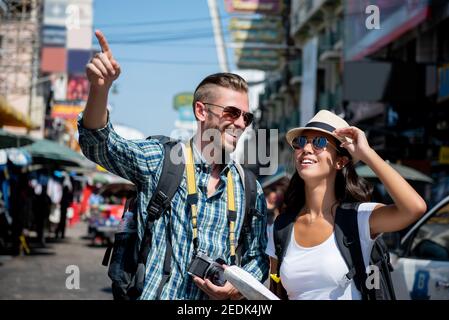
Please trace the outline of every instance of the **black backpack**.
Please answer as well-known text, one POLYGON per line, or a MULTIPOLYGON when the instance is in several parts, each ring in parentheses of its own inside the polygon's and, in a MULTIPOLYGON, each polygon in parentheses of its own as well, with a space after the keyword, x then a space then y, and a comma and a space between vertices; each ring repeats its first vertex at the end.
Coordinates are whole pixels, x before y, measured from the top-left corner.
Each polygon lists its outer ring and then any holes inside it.
MULTIPOLYGON (((137 230, 116 233, 114 243, 109 246, 105 253, 102 264, 109 267, 108 275, 112 281, 112 291, 115 300, 135 300, 139 298, 143 291, 145 276, 145 268, 149 252, 151 248, 153 224, 166 212, 168 217, 166 249, 163 270, 163 275, 157 291, 157 299, 161 295, 163 287, 170 277, 172 251, 170 229, 170 203, 182 181, 185 165, 181 162, 177 164, 173 163, 168 155, 179 142, 164 136, 151 136, 146 139, 157 139, 164 146, 164 156, 162 169, 157 186, 147 207, 147 220, 143 237, 139 246, 137 230)), ((249 170, 237 165, 240 176, 244 179, 245 193, 245 215, 243 227, 236 252, 241 251, 244 236, 249 237, 251 232, 250 227, 251 216, 255 214, 255 208, 257 192, 256 176, 249 170)), ((134 224, 137 227, 136 197, 127 199, 122 219, 126 219, 124 214, 131 213, 134 224)))
MULTIPOLYGON (((370 266, 376 266, 380 276, 379 285, 374 287, 371 285, 367 286, 367 279, 374 274, 367 275, 363 258, 359 235, 357 210, 360 203, 344 203, 337 208, 335 220, 335 229, 334 229, 337 246, 344 259, 349 271, 345 276, 345 281, 351 281, 353 278, 356 288, 362 293, 362 300, 396 300, 391 275, 393 268, 390 262, 390 257, 387 246, 382 238, 378 237, 375 242, 370 257, 370 266)), ((274 239, 276 256, 278 257, 277 274, 279 275, 280 268, 288 246, 296 217, 296 214, 285 213, 278 216, 274 223, 273 234, 274 239)), ((286 298, 285 289, 279 292, 286 298)))

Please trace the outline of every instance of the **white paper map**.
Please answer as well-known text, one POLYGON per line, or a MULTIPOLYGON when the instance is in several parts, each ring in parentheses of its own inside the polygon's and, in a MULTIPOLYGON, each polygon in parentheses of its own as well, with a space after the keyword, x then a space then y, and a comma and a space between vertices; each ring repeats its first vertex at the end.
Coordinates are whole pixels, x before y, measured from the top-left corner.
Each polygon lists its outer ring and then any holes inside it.
POLYGON ((236 266, 228 266, 224 271, 224 275, 225 279, 231 283, 241 294, 249 300, 280 300, 276 295, 272 293, 269 289, 252 276, 251 274, 244 270, 236 266))

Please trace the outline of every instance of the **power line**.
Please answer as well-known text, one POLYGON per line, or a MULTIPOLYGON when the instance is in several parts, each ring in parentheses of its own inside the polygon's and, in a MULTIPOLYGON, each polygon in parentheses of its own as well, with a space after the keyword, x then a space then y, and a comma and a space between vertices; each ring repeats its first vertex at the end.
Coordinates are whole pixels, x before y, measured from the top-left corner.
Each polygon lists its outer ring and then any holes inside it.
POLYGON ((190 35, 191 36, 187 36, 184 34, 175 35, 168 37, 156 37, 150 38, 136 39, 132 39, 114 40, 112 39, 107 41, 111 44, 144 44, 158 42, 173 41, 190 39, 209 38, 213 37, 213 34, 210 32, 207 33, 190 35))
POLYGON ((153 21, 135 22, 126 22, 122 23, 106 24, 101 24, 97 25, 97 27, 102 28, 117 28, 130 27, 137 26, 158 25, 168 24, 181 23, 190 23, 206 21, 210 21, 210 17, 203 17, 199 18, 184 19, 164 20, 153 21))
POLYGON ((126 38, 143 36, 156 35, 174 35, 189 34, 203 32, 203 33, 211 30, 211 28, 203 28, 187 29, 183 29, 181 32, 178 27, 177 30, 164 30, 154 31, 136 32, 114 33, 110 33, 106 32, 105 35, 106 36, 108 40, 113 38, 116 37, 126 37, 126 38))
POLYGON ((119 58, 121 57, 117 58, 117 61, 123 62, 134 63, 139 63, 160 64, 166 64, 187 65, 217 65, 217 62, 199 61, 186 61, 178 60, 174 61, 164 60, 144 59, 134 58, 119 58))

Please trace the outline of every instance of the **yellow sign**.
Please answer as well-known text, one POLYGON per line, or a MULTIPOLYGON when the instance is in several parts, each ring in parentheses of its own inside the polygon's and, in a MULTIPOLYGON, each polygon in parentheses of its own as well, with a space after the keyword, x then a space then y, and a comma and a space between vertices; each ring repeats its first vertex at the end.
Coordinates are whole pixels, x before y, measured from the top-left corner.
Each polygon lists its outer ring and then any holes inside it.
POLYGON ((182 107, 188 106, 192 106, 193 100, 193 93, 189 92, 183 92, 185 93, 180 93, 175 96, 173 105, 174 109, 178 109, 182 107))
POLYGON ((55 117, 66 119, 75 119, 78 117, 79 113, 83 111, 84 110, 84 106, 80 105, 58 104, 54 104, 52 108, 52 115, 51 113, 52 118, 57 118, 55 117))
POLYGON ((440 146, 439 159, 439 163, 442 164, 449 164, 449 146, 442 146, 441 148, 440 146))

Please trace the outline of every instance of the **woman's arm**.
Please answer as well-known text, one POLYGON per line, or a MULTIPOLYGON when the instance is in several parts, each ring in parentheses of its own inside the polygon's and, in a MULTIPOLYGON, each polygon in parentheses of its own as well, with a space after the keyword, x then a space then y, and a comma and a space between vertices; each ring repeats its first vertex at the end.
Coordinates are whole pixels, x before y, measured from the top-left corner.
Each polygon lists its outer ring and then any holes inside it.
POLYGON ((370 167, 383 184, 394 202, 392 205, 378 205, 373 211, 370 217, 370 225, 372 237, 383 232, 392 232, 401 230, 413 223, 423 215, 427 208, 425 201, 422 198, 410 185, 407 181, 386 162, 370 147, 363 131, 355 127, 347 128, 336 130, 336 134, 351 138, 353 142, 346 142, 341 145, 348 150, 351 155, 358 158, 370 167))

